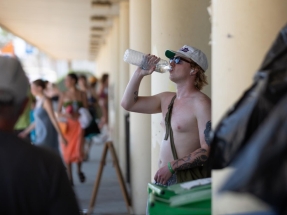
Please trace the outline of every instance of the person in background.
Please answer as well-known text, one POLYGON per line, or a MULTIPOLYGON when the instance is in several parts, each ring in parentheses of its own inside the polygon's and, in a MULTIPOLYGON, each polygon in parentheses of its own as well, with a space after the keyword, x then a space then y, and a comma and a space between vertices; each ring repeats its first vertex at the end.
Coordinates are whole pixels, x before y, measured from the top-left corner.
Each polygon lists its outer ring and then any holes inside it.
POLYGON ((95 91, 97 87, 98 81, 98 79, 96 77, 92 76, 90 76, 89 81, 90 87, 95 91))
MULTIPOLYGON (((15 125, 14 130, 15 134, 17 134, 17 135, 24 131, 30 124, 31 123, 30 118, 30 113, 31 105, 33 98, 33 97, 29 92, 28 99, 28 103, 25 109, 22 114, 19 118, 15 125)), ((25 139, 26 141, 31 142, 31 140, 29 135, 27 135, 25 139)))
POLYGON ((49 82, 47 82, 46 85, 46 87, 44 92, 47 97, 51 99, 52 103, 53 109, 55 112, 58 110, 58 103, 61 91, 57 88, 56 84, 49 82))
POLYGON ((87 97, 88 104, 88 108, 90 112, 94 119, 95 119, 99 116, 97 116, 96 108, 98 104, 98 97, 94 87, 90 85, 89 84, 85 75, 81 75, 79 76, 78 85, 80 90, 86 93, 87 97))
POLYGON ((69 183, 67 175, 61 159, 58 155, 53 152, 40 147, 36 147, 19 138, 13 133, 13 129, 19 117, 23 112, 28 102, 28 97, 29 83, 20 63, 16 58, 6 57, 0 56, 0 140, 0 170, 1 174, 0 181, 0 215, 60 215, 64 214, 75 215, 80 215, 77 201, 74 193, 69 183))
POLYGON ((99 102, 101 109, 102 115, 101 120, 99 126, 101 128, 103 128, 104 125, 108 125, 108 93, 109 79, 109 75, 105 73, 104 75, 103 73, 101 80, 101 84, 99 92, 99 102))
POLYGON ((97 78, 93 76, 92 75, 89 79, 89 83, 91 88, 91 90, 93 90, 97 97, 97 101, 98 102, 94 103, 96 112, 96 119, 97 123, 100 123, 100 120, 102 116, 102 112, 101 108, 99 104, 99 96, 97 92, 98 86, 98 82, 99 82, 97 78))
POLYGON ((79 76, 78 85, 80 90, 86 93, 87 97, 88 105, 88 109, 92 117, 91 123, 90 124, 84 131, 84 135, 87 145, 87 146, 85 149, 85 155, 84 160, 88 160, 89 154, 90 149, 91 145, 93 139, 92 138, 97 135, 100 134, 100 131, 98 126, 96 122, 97 116, 96 110, 97 102, 97 95, 94 89, 88 84, 87 79, 85 75, 81 75, 79 76))
MULTIPOLYGON (((36 100, 33 96, 32 102, 31 100, 30 111, 30 123, 33 123, 35 120, 34 114, 34 110, 36 105, 36 100)), ((36 133, 34 128, 30 133, 30 137, 31 143, 35 143, 36 141, 36 133)))
POLYGON ((43 80, 38 79, 32 82, 31 86, 31 90, 32 94, 36 97, 36 103, 34 111, 34 122, 27 128, 18 135, 24 138, 29 135, 31 131, 35 129, 36 135, 35 145, 45 147, 52 149, 59 154, 58 134, 62 143, 67 143, 59 126, 52 107, 52 104, 49 98, 47 98, 44 92, 46 86, 43 80))
POLYGON ((67 166, 68 175, 70 180, 71 185, 73 185, 72 168, 72 163, 77 163, 77 170, 79 178, 82 183, 85 181, 85 176, 81 169, 82 163, 84 156, 84 132, 79 121, 80 116, 79 111, 81 107, 87 108, 88 106, 86 93, 83 92, 77 89, 76 84, 77 86, 78 79, 77 74, 71 73, 66 76, 65 80, 65 84, 67 91, 63 92, 60 97, 59 101, 58 110, 58 116, 66 119, 67 126, 67 130, 64 135, 67 141, 67 145, 61 144, 63 158, 67 166))

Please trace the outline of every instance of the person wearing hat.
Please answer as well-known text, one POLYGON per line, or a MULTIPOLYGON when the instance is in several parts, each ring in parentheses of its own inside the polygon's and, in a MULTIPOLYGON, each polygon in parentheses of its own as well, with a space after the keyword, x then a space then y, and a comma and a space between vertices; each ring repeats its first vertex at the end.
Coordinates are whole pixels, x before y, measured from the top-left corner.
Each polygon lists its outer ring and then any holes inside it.
POLYGON ((14 126, 22 112, 23 112, 28 101, 28 95, 29 83, 20 63, 16 58, 4 56, 0 56, 0 140, 0 170, 1 174, 0 181, 0 214, 22 214, 37 215, 41 214, 52 215, 68 214, 79 215, 79 210, 75 195, 69 183, 67 175, 61 159, 56 153, 42 148, 34 146, 24 140, 19 138, 13 131, 14 126))
POLYGON ((129 111, 148 114, 162 113, 162 126, 165 131, 165 134, 161 143, 159 161, 159 168, 154 177, 154 179, 157 184, 169 186, 178 183, 208 177, 210 176, 205 166, 209 153, 209 143, 208 138, 211 127, 211 101, 209 97, 200 91, 207 83, 207 79, 205 72, 208 68, 208 62, 205 54, 200 50, 190 46, 185 45, 177 51, 168 50, 164 53, 170 60, 170 64, 171 68, 169 76, 170 80, 176 84, 176 92, 164 92, 156 95, 144 97, 138 95, 140 83, 144 76, 151 75, 160 59, 153 55, 147 55, 145 61, 145 65, 137 68, 128 84, 122 99, 121 104, 123 108, 129 111))

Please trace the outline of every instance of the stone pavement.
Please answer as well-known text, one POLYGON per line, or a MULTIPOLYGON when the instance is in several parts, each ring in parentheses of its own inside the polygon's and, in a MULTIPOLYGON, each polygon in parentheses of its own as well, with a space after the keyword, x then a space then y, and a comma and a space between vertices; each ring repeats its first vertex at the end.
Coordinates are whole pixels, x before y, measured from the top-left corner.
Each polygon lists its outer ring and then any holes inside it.
MULTIPOLYGON (((117 179, 116 172, 112 165, 112 160, 109 151, 108 154, 105 167, 104 167, 99 189, 94 208, 93 215, 124 215, 128 214, 124 199, 120 189, 119 183, 117 179)), ((78 199, 79 204, 81 209, 88 209, 93 188, 94 183, 98 169, 104 145, 99 145, 93 144, 91 148, 89 159, 87 162, 84 162, 82 167, 83 171, 86 176, 86 183, 80 183, 78 176, 76 173, 76 164, 73 165, 74 189, 78 199)), ((129 187, 126 188, 129 190, 129 187)))

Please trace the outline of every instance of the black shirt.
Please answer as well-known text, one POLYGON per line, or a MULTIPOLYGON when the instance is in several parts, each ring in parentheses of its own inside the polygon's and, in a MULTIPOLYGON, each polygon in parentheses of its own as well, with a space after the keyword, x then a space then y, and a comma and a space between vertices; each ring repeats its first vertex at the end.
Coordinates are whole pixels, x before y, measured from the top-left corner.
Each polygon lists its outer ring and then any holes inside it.
POLYGON ((12 134, 0 131, 0 214, 3 215, 9 214, 10 215, 27 215, 64 215, 79 215, 79 210, 75 195, 71 187, 64 167, 61 158, 52 152, 32 145, 12 134))

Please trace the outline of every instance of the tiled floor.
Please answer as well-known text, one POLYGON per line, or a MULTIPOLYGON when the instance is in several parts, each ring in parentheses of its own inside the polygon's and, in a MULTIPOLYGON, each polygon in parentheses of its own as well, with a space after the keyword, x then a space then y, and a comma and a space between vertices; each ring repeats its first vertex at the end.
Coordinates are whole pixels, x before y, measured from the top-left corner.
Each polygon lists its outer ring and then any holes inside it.
MULTIPOLYGON (((102 177, 93 213, 93 215, 124 215, 128 214, 124 199, 120 189, 119 183, 117 179, 115 170, 112 165, 112 162, 109 151, 106 161, 107 161, 103 171, 102 177)), ((104 145, 96 145, 94 144, 91 149, 90 157, 89 161, 83 163, 83 171, 86 176, 86 183, 81 184, 76 173, 76 165, 73 166, 74 189, 78 198, 79 204, 82 210, 89 208, 90 199, 91 197, 94 183, 98 169, 104 145)))

